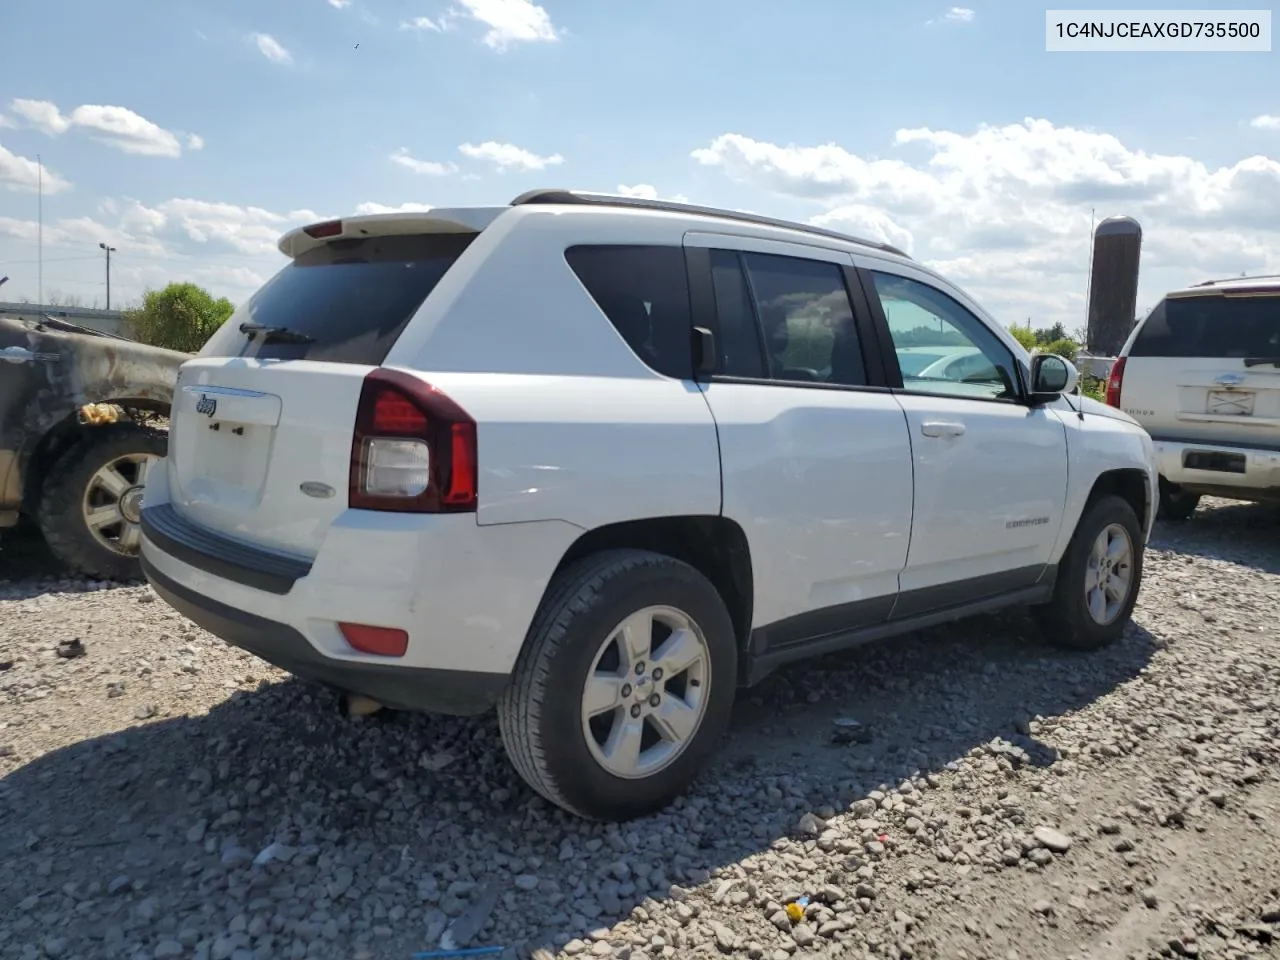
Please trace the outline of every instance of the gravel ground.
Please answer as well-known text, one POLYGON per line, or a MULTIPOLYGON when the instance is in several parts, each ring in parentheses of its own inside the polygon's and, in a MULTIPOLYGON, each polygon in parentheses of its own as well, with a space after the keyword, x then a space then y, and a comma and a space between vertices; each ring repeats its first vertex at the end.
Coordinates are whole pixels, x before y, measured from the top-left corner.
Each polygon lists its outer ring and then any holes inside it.
POLYGON ((558 813, 520 784, 502 756, 495 723, 388 714, 358 720, 341 716, 334 697, 222 645, 156 600, 150 590, 56 579, 37 545, 18 540, 0 558, 0 665, 0 958, 407 958, 450 938, 460 946, 504 945, 504 957, 735 958, 1051 958, 1244 957, 1267 952, 1280 927, 1280 782, 1274 775, 1280 708, 1273 660, 1280 595, 1280 512, 1209 500, 1190 524, 1157 530, 1136 622, 1122 643, 1096 656, 1065 655, 1042 647, 1023 615, 972 620, 782 672, 740 702, 730 737, 693 794, 662 815, 620 827, 588 825, 558 813))

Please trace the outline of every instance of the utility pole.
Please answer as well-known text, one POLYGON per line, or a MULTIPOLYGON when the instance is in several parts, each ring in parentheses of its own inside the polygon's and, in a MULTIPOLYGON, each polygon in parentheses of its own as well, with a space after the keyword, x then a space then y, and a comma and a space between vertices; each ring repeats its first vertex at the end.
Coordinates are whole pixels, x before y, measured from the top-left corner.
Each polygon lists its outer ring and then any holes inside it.
POLYGON ((42 204, 42 162, 40 154, 37 154, 38 198, 38 293, 37 300, 43 306, 43 227, 42 204))
POLYGON ((110 267, 111 253, 117 249, 106 244, 100 241, 99 247, 106 252, 106 310, 110 311, 110 267))

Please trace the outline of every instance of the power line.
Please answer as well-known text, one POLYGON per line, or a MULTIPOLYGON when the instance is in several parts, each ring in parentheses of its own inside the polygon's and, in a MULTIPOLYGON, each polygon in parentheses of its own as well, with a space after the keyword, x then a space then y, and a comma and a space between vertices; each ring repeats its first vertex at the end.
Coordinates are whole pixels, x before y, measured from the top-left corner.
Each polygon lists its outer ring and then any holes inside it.
POLYGON ((83 257, 50 258, 23 260, 0 260, 0 265, 28 265, 41 263, 72 262, 94 260, 99 259, 95 256, 81 256, 83 257))
MULTIPOLYGON (((275 256, 283 257, 278 251, 264 252, 260 254, 222 254, 210 255, 199 253, 173 255, 147 254, 125 249, 120 253, 134 259, 164 262, 216 263, 240 264, 256 262, 275 256)), ((58 246, 90 247, 97 244, 81 241, 59 241, 58 246)), ((0 242, 8 242, 31 246, 35 242, 16 238, 0 238, 0 242)), ((63 262, 78 260, 98 259, 97 255, 88 257, 78 257, 64 258, 63 262)), ((24 261, 0 261, 4 263, 36 263, 36 260, 24 261)), ((44 258, 44 262, 55 262, 49 258, 44 258)))

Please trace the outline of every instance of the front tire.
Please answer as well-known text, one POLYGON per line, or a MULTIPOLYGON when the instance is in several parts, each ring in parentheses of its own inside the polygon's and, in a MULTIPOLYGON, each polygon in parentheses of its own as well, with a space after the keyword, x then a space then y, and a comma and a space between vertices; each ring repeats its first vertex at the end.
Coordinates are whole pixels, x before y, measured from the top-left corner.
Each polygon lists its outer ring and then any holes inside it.
POLYGON ((576 562, 555 576, 537 613, 498 712, 503 743, 520 776, 545 799, 577 815, 593 820, 624 821, 660 810, 689 787, 728 724, 737 683, 737 647, 732 621, 718 592, 699 571, 675 559, 647 551, 611 550, 576 562))
POLYGON ((101 580, 133 581, 142 577, 139 561, 140 536, 139 515, 147 472, 156 461, 166 455, 167 438, 164 433, 130 422, 83 428, 82 438, 52 465, 36 516, 44 539, 57 559, 77 574, 101 580))
POLYGON ((1052 601, 1033 610, 1050 643, 1069 649, 1091 651, 1107 646, 1119 638, 1129 620, 1140 590, 1143 565, 1143 536, 1138 517, 1128 502, 1118 496, 1110 495, 1098 499, 1088 506, 1059 565, 1058 576, 1052 601))

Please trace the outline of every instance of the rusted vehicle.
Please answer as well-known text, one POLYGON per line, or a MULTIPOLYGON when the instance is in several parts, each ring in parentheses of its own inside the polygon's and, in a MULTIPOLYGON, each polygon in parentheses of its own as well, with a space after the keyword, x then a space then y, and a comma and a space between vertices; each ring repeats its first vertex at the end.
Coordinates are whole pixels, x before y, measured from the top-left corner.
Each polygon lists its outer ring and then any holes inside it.
POLYGON ((148 468, 167 452, 167 423, 177 371, 189 355, 152 347, 48 317, 39 322, 0 316, 0 533, 25 521, 36 525, 54 555, 75 573, 98 579, 129 580, 139 578, 139 516, 148 468))

